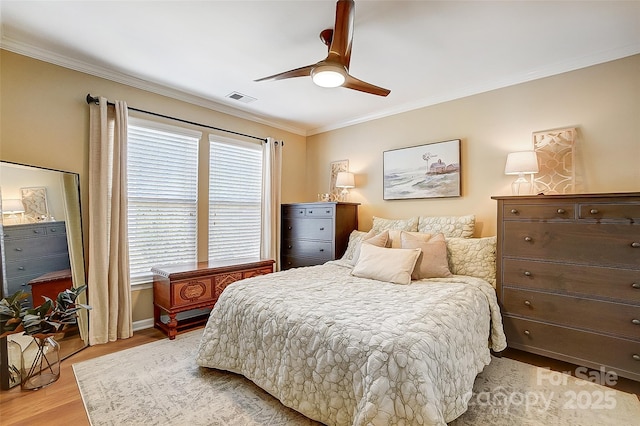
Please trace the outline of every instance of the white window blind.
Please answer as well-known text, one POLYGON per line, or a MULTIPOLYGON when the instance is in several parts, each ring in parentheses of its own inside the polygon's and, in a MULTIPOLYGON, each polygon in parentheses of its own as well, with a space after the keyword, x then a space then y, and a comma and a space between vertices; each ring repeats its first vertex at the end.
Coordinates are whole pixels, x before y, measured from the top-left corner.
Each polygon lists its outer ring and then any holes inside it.
POLYGON ((247 257, 260 257, 262 189, 262 145, 253 143, 243 143, 218 137, 210 136, 209 219, 209 235, 208 254, 210 260, 218 260, 247 257))
POLYGON ((152 277, 150 270, 152 266, 197 261, 197 191, 198 145, 201 133, 145 121, 130 119, 128 133, 128 220, 131 283, 137 284, 151 281, 152 277))

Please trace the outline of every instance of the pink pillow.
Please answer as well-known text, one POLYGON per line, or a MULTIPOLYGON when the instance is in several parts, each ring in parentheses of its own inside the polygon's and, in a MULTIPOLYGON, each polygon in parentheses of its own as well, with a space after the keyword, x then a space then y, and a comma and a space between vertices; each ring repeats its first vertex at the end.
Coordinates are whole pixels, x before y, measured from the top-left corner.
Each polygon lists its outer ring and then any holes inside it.
POLYGON ((416 248, 420 248, 421 252, 411 276, 412 280, 417 280, 427 278, 443 278, 452 276, 448 266, 446 242, 443 234, 440 233, 432 236, 431 234, 421 234, 401 232, 401 245, 403 249, 416 248))

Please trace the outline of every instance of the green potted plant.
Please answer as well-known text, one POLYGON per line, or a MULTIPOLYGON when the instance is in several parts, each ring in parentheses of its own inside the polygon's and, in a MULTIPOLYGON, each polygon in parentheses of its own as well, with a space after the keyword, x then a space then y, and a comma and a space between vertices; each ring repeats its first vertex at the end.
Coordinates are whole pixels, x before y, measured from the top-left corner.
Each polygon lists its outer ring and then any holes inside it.
POLYGON ((64 328, 77 323, 77 314, 80 309, 92 309, 88 305, 76 303, 77 297, 88 287, 84 285, 76 288, 67 289, 59 293, 55 301, 45 296, 45 302, 33 308, 24 307, 22 302, 30 296, 21 289, 9 297, 0 300, 0 337, 4 337, 10 334, 23 332, 34 339, 22 352, 21 384, 24 389, 38 389, 55 381, 59 378, 60 368, 59 346, 54 337, 58 333, 63 332, 64 328))

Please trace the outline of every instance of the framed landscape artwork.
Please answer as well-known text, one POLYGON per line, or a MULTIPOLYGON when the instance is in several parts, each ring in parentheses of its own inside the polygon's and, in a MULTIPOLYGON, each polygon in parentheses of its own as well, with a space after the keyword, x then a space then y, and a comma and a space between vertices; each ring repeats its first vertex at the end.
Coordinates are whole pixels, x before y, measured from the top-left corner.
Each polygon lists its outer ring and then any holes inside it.
POLYGON ((431 198, 456 197, 461 196, 460 159, 460 139, 452 140, 387 151, 383 152, 383 199, 388 200, 431 198))

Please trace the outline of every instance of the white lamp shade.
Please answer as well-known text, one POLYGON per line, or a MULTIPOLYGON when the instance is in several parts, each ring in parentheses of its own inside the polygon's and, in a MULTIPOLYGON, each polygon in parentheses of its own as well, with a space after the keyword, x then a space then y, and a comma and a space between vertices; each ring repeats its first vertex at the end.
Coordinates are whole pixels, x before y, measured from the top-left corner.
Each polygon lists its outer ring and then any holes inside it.
POLYGON ((538 173, 539 170, 537 158, 535 151, 522 151, 516 152, 509 153, 507 159, 505 167, 505 174, 508 175, 529 174, 538 173))
POLYGON ((355 187, 355 183, 354 174, 349 172, 340 172, 337 174, 336 181, 336 187, 341 188, 353 188, 355 187))
POLYGON ((20 199, 2 199, 2 209, 3 213, 7 214, 24 213, 25 211, 24 207, 20 199))

